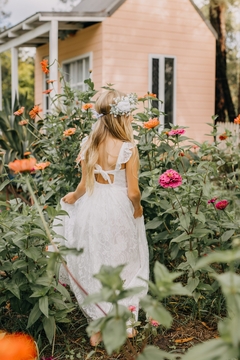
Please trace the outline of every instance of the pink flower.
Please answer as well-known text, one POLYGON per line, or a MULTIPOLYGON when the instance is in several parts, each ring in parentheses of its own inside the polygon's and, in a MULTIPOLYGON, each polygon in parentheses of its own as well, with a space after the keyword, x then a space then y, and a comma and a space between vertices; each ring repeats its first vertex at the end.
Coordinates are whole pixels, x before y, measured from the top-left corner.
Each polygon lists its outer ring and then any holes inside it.
POLYGON ((227 206, 229 203, 227 200, 222 200, 218 202, 215 204, 216 209, 220 210, 224 210, 227 206))
POLYGON ((158 327, 160 324, 158 321, 151 319, 150 320, 150 324, 154 327, 158 327))
POLYGON ((207 203, 210 204, 211 203, 215 203, 217 199, 217 197, 215 197, 209 200, 208 201, 207 203))
POLYGON ((170 169, 168 170, 160 176, 159 181, 159 183, 162 187, 167 188, 169 187, 174 188, 180 186, 182 183, 182 178, 180 174, 176 171, 172 169, 170 169))
POLYGON ((185 133, 185 130, 181 128, 179 129, 174 129, 168 132, 168 135, 171 136, 181 135, 185 133))
POLYGON ((136 311, 136 306, 131 305, 128 307, 129 311, 133 312, 136 311))

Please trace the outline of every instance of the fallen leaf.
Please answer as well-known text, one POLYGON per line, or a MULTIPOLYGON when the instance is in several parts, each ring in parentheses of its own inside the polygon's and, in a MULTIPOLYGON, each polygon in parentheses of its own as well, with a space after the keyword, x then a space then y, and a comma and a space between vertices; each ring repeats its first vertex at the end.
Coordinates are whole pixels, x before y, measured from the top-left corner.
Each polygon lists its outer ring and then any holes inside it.
POLYGON ((194 339, 194 337, 189 337, 191 338, 179 339, 174 340, 175 343, 185 343, 190 341, 194 339))
POLYGON ((213 328, 210 328, 205 322, 201 322, 203 326, 207 328, 209 330, 213 330, 213 328))

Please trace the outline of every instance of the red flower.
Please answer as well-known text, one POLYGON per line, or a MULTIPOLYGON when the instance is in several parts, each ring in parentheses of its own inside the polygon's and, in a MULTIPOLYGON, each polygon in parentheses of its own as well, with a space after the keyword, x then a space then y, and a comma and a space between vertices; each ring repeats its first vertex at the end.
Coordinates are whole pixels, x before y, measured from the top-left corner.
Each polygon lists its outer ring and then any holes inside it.
POLYGON ((7 334, 2 338, 0 340, 0 359, 3 360, 32 360, 37 359, 37 351, 36 346, 34 341, 29 335, 25 334, 15 333, 17 334, 7 334))
POLYGON ((227 132, 224 133, 219 136, 219 140, 221 140, 222 141, 227 139, 228 137, 226 133, 227 132))
POLYGON ((209 200, 208 199, 208 204, 213 203, 215 203, 217 199, 217 197, 215 197, 213 198, 209 200))
POLYGON ((21 107, 21 108, 14 112, 13 114, 17 116, 19 116, 23 114, 25 108, 23 107, 21 107))
POLYGON ((48 94, 54 89, 48 89, 44 91, 43 90, 43 94, 48 94))
POLYGON ((228 205, 230 203, 226 200, 222 200, 218 202, 215 204, 216 209, 220 210, 224 210, 228 205))
POLYGON ((143 123, 143 127, 149 129, 153 128, 159 125, 160 122, 158 118, 151 118, 153 119, 149 119, 149 121, 143 123))
POLYGON ((49 68, 48 70, 49 65, 48 64, 48 60, 47 59, 43 59, 40 63, 42 67, 42 71, 46 74, 50 73, 49 72, 49 68))
POLYGON ((180 186, 182 183, 182 178, 180 174, 174 170, 172 169, 170 169, 168 170, 160 176, 159 180, 159 184, 163 187, 166 188, 170 188, 168 187, 174 188, 180 186))
MULTIPOLYGON (((36 159, 31 157, 32 158, 22 159, 19 160, 19 159, 9 163, 8 165, 9 169, 15 172, 15 173, 24 172, 30 172, 34 170, 34 167, 36 163, 36 159)), ((0 358, 1 360, 1 356, 0 358)))
POLYGON ((158 321, 151 319, 150 320, 150 324, 154 327, 158 327, 160 324, 158 321))
POLYGON ((131 305, 128 307, 129 311, 133 312, 136 311, 136 306, 131 305))
POLYGON ((21 126, 27 125, 28 124, 28 120, 26 119, 20 121, 17 123, 21 126))
POLYGON ((177 129, 174 129, 168 132, 168 135, 171 136, 181 135, 185 133, 185 130, 181 128, 177 129))
POLYGON ((42 110, 39 106, 40 105, 35 105, 31 111, 30 110, 29 114, 31 118, 31 119, 35 119, 36 117, 42 110))

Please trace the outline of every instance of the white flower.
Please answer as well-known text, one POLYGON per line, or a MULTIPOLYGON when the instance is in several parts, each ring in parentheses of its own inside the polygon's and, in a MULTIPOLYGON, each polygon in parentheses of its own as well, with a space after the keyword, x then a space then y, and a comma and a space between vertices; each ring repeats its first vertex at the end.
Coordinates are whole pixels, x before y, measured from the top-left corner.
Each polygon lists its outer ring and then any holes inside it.
POLYGON ((118 112, 124 113, 128 113, 132 110, 131 109, 130 103, 128 99, 124 100, 123 100, 119 102, 116 106, 116 108, 120 111, 118 112))
POLYGON ((137 95, 133 93, 132 93, 125 96, 114 98, 115 103, 114 104, 110 104, 111 107, 110 114, 113 114, 114 116, 115 117, 119 115, 121 116, 122 115, 129 116, 131 112, 137 108, 137 104, 138 100, 137 99, 137 95))

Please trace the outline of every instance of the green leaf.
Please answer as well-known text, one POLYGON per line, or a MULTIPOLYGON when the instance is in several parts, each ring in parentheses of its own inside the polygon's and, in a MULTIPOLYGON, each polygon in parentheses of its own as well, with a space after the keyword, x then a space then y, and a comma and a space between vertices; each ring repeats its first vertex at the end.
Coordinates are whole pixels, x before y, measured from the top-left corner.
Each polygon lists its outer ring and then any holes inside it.
POLYGON ((149 197, 151 195, 153 188, 154 187, 146 187, 142 193, 141 199, 144 200, 144 199, 149 197))
POLYGON ((236 356, 230 353, 233 352, 233 347, 231 350, 231 346, 226 343, 221 339, 212 339, 214 340, 209 340, 206 342, 202 344, 197 345, 190 349, 181 359, 182 360, 215 360, 223 360, 230 359, 236 356))
POLYGON ((27 326, 27 330, 30 327, 38 320, 42 313, 39 308, 39 303, 37 302, 34 306, 30 313, 28 320, 27 326))
POLYGON ((34 237, 47 238, 46 234, 43 230, 36 228, 37 229, 32 229, 34 230, 30 231, 29 237, 30 236, 34 237))
POLYGON ((0 186, 0 191, 2 191, 5 187, 7 185, 12 182, 10 181, 12 180, 6 179, 0 186))
POLYGON ((195 267, 195 270, 199 270, 199 269, 203 268, 208 265, 215 262, 219 262, 226 263, 238 260, 240 260, 240 250, 226 250, 224 251, 217 251, 206 256, 205 256, 198 261, 195 267))
POLYGON ((189 228, 190 222, 190 215, 186 214, 184 215, 182 215, 179 217, 180 223, 183 228, 183 229, 187 230, 189 228))
POLYGON ((143 298, 140 301, 141 306, 147 314, 155 320, 162 324, 164 326, 168 328, 171 326, 173 320, 171 315, 163 306, 160 302, 148 295, 143 298))
POLYGON ((221 237, 222 241, 224 242, 230 239, 235 232, 235 230, 229 230, 225 232, 224 232, 221 237))
POLYGON ((158 218, 157 216, 156 218, 155 218, 152 220, 148 222, 147 222, 146 226, 146 230, 153 229, 155 229, 159 227, 163 222, 163 220, 158 218))
POLYGON ((22 250, 25 254, 28 257, 34 260, 35 261, 37 261, 41 256, 41 250, 35 247, 31 247, 27 249, 22 249, 22 250))
POLYGON ((172 239, 170 243, 175 242, 177 243, 190 239, 190 235, 189 235, 184 232, 185 233, 183 233, 174 239, 172 239))
POLYGON ((152 346, 146 346, 143 351, 137 358, 137 360, 172 360, 176 359, 176 356, 170 354, 156 347, 152 346))
POLYGON ((44 315, 48 318, 49 314, 48 303, 48 296, 42 296, 44 297, 40 297, 39 300, 39 308, 44 315))
POLYGON ((44 317, 43 322, 43 327, 50 344, 52 343, 56 329, 56 327, 55 320, 53 316, 49 316, 48 318, 44 317))
POLYGON ((111 355, 113 351, 118 350, 124 343, 127 337, 126 327, 126 323, 124 319, 120 318, 112 318, 105 323, 107 324, 103 327, 102 334, 103 340, 106 350, 109 355, 111 355))
POLYGON ((192 293, 197 287, 199 283, 199 278, 195 277, 196 278, 190 277, 188 279, 188 284, 187 282, 186 288, 192 293))

